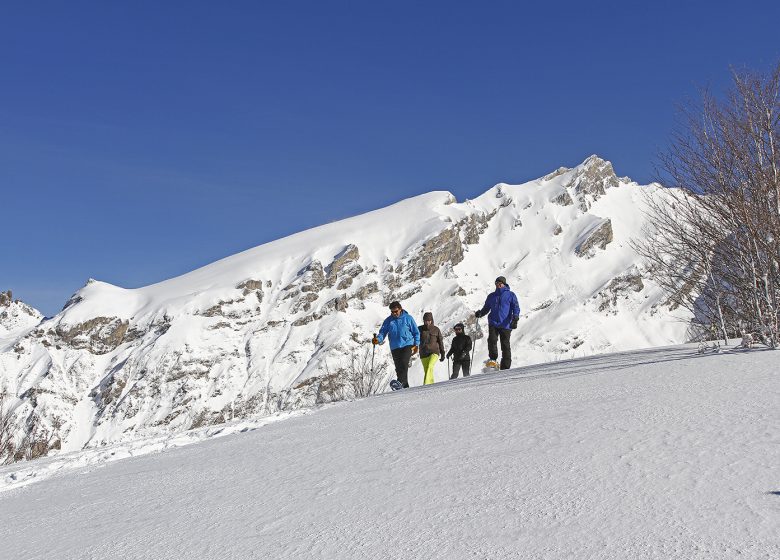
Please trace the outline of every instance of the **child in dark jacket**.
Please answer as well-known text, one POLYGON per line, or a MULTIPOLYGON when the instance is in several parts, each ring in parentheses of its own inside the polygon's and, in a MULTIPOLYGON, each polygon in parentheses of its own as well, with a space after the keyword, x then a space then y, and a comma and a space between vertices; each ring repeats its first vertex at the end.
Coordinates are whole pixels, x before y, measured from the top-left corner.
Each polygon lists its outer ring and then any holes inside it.
POLYGON ((453 357, 453 369, 450 379, 454 379, 458 377, 461 369, 463 370, 463 377, 470 376, 470 352, 472 348, 472 341, 470 337, 464 333, 464 326, 461 322, 454 326, 455 335, 450 348, 446 355, 447 358, 453 357))

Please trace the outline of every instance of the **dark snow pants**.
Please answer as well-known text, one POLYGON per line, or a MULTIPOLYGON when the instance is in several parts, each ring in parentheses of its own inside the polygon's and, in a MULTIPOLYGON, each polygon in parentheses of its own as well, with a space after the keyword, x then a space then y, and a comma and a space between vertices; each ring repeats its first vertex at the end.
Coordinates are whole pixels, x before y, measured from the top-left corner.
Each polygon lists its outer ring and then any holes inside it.
POLYGON ((505 329, 489 325, 488 347, 489 357, 491 360, 496 361, 498 357, 498 350, 497 343, 500 337, 501 353, 500 370, 509 369, 511 366, 511 354, 510 341, 511 329, 505 329))
POLYGON ((391 350, 396 372, 397 378, 404 388, 409 388, 408 379, 409 362, 412 355, 412 345, 391 350))
POLYGON ((461 367, 463 371, 463 376, 465 377, 470 375, 470 361, 452 361, 452 374, 450 379, 456 379, 460 373, 461 367))

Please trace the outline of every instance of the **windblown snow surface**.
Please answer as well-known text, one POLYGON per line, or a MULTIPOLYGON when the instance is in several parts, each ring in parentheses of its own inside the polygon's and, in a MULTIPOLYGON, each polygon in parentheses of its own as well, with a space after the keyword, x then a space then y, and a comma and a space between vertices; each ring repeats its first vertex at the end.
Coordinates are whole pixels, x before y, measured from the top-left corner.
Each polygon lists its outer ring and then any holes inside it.
POLYGON ((356 558, 643 558, 780 558, 780 400, 776 352, 758 349, 701 354, 691 344, 556 362, 434 384, 280 417, 224 426, 227 437, 212 438, 217 429, 190 434, 190 441, 207 439, 199 444, 150 453, 185 443, 186 436, 66 455, 0 470, 4 492, 0 493, 2 558, 18 559, 141 559, 356 558), (147 455, 112 461, 139 452, 147 455))

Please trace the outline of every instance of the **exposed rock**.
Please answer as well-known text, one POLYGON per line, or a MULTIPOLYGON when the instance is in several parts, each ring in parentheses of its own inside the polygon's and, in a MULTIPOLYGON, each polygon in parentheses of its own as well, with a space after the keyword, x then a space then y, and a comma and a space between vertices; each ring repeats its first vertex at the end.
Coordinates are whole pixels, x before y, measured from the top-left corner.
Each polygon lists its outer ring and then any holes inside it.
POLYGON ((296 313, 302 310, 306 312, 311 309, 311 304, 319 298, 319 293, 308 292, 302 295, 295 303, 291 309, 292 313, 296 313))
POLYGON ((5 307, 9 306, 13 301, 12 292, 9 290, 5 292, 0 292, 0 307, 5 307))
POLYGON ((551 202, 562 206, 566 206, 573 205, 574 203, 572 198, 568 192, 564 190, 558 195, 551 199, 551 202))
POLYGON ((462 234, 463 243, 467 245, 478 243, 481 234, 487 229, 489 221, 497 214, 497 208, 488 214, 474 214, 460 221, 457 225, 460 229, 462 234))
MULTIPOLYGON (((325 277, 322 265, 319 260, 313 260, 298 272, 298 278, 290 285, 292 286, 297 282, 300 287, 300 292, 320 292, 325 286, 325 277)), ((285 290, 291 287, 289 285, 285 290)))
POLYGON ((361 301, 367 299, 370 295, 379 291, 378 287, 377 282, 372 282, 357 290, 352 297, 356 298, 361 301))
POLYGON ((454 296, 463 296, 467 295, 467 294, 463 287, 459 286, 458 287, 458 288, 449 295, 454 296))
POLYGON ((97 317, 67 329, 59 324, 56 329, 56 334, 62 342, 76 349, 85 349, 94 354, 105 354, 114 350, 122 343, 130 322, 121 320, 116 317, 97 317))
POLYGON ((396 300, 400 302, 410 298, 414 295, 422 291, 422 287, 418 284, 414 284, 406 290, 402 292, 398 293, 391 293, 386 296, 384 300, 384 304, 389 305, 392 301, 396 301, 396 300))
POLYGON ((605 249, 607 245, 613 241, 613 232, 610 219, 603 219, 600 223, 590 230, 586 237, 575 249, 575 253, 580 257, 589 258, 593 256, 596 249, 605 249))
POLYGON ((605 311, 612 307, 614 308, 617 304, 617 300, 621 297, 626 297, 631 292, 640 292, 644 289, 644 285, 641 275, 636 267, 632 267, 629 271, 612 279, 608 285, 596 295, 601 299, 598 309, 601 312, 605 311))
POLYGON ((326 285, 330 287, 334 286, 339 278, 343 279, 339 283, 339 289, 344 289, 350 286, 353 279, 365 270, 357 262, 360 256, 357 246, 350 244, 343 249, 334 259, 332 263, 325 269, 326 277, 326 285))
POLYGON ((532 311, 539 311, 545 309, 549 307, 554 303, 554 299, 547 299, 536 306, 536 307, 532 308, 532 311))
POLYGON ((563 230, 561 225, 557 224, 556 225, 552 232, 554 236, 557 236, 561 234, 563 230))
POLYGON ((423 278, 428 278, 438 271, 440 267, 447 263, 455 265, 464 260, 463 247, 460 236, 460 231, 458 227, 451 227, 443 230, 439 234, 425 242, 409 260, 405 269, 407 282, 413 282, 423 278))
POLYGON ((253 292, 255 293, 259 303, 262 303, 263 299, 263 285, 262 281, 258 280, 247 280, 235 286, 238 289, 243 289, 242 294, 246 296, 253 292))
POLYGON ((555 171, 547 175, 542 178, 543 181, 548 181, 553 179, 569 171, 570 171, 570 169, 565 167, 560 167, 555 171))
MULTIPOLYGON (((325 303, 320 310, 308 315, 295 320, 292 324, 294 326, 301 326, 316 320, 319 320, 331 312, 346 312, 349 306, 346 295, 342 295, 325 303)), ((310 305, 305 306, 305 310, 309 309, 310 305)))
POLYGON ((333 299, 326 303, 323 307, 323 311, 327 312, 330 311, 334 311, 345 312, 348 307, 349 307, 348 302, 346 295, 342 295, 338 297, 333 299))
POLYGON ((598 200, 605 192, 607 188, 619 187, 619 181, 615 174, 611 163, 602 159, 595 155, 592 155, 583 162, 582 168, 575 176, 567 186, 573 188, 575 195, 579 201, 579 207, 584 211, 588 211, 592 202, 598 200))

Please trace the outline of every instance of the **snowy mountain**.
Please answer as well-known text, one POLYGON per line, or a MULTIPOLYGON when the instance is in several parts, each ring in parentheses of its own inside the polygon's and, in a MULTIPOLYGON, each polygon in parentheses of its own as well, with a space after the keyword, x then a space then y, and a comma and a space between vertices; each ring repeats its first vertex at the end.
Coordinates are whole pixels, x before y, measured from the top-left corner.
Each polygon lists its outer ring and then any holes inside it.
POLYGON ((14 300, 11 290, 4 292, 0 292, 0 351, 2 351, 2 345, 4 340, 9 340, 19 338, 22 334, 36 326, 43 319, 43 315, 38 311, 30 306, 19 300, 14 300))
MULTIPOLYGON (((519 328, 512 334, 513 366, 686 341, 687 317, 681 310, 670 313, 666 297, 654 284, 629 243, 641 234, 646 195, 664 197, 660 185, 643 186, 615 175, 611 164, 593 155, 573 169, 562 168, 542 178, 519 185, 498 184, 474 200, 458 203, 449 192, 430 192, 366 214, 318 227, 245 251, 179 277, 143 288, 127 289, 92 280, 72 296, 61 313, 5 342, 0 349, 0 384, 19 399, 13 404, 19 427, 33 411, 46 422, 61 421, 62 449, 74 450, 167 431, 180 431, 234 419, 308 406, 323 400, 321 381, 368 347, 367 342, 387 315, 387 304, 397 298, 420 323, 423 311, 431 311, 448 340, 453 325, 462 320, 476 337, 476 360, 486 359, 486 344, 472 311, 481 307, 495 277, 503 274, 519 298, 522 314, 519 328)), ((409 375, 412 385, 421 384, 421 367, 414 363, 409 375)), ((386 345, 377 350, 377 360, 390 360, 386 345)), ((437 381, 447 378, 444 364, 438 365, 437 381)))
POLYGON ((540 559, 768 559, 780 557, 780 444, 779 382, 776 351, 757 349, 698 354, 695 344, 568 360, 476 376, 325 407, 306 413, 282 413, 260 421, 237 421, 182 434, 88 450, 0 468, 0 536, 4 557, 19 560, 119 558, 130 560, 249 558, 540 559), (179 448, 187 436, 207 438, 206 431, 215 439, 179 448))

